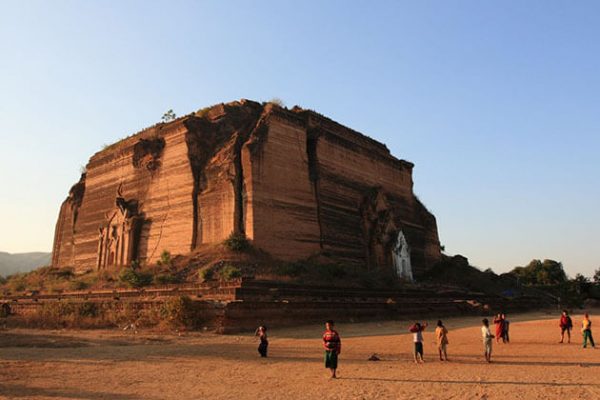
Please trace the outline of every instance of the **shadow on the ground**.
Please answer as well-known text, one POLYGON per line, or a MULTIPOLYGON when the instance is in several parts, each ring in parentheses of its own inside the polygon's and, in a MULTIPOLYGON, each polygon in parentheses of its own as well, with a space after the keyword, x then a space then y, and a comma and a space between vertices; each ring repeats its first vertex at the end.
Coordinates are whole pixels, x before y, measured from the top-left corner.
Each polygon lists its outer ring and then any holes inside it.
POLYGON ((99 346, 124 346, 171 343, 169 339, 149 337, 126 337, 122 339, 117 338, 107 339, 84 339, 79 337, 61 334, 54 334, 50 333, 46 334, 36 333, 16 332, 0 332, 0 348, 18 347, 19 348, 77 348, 99 346))
POLYGON ((588 383, 578 382, 570 383, 548 382, 533 382, 511 381, 501 381, 455 380, 415 379, 400 379, 384 378, 350 377, 338 377, 338 379, 347 380, 365 381, 384 382, 393 382, 415 384, 425 383, 436 384, 446 384, 469 385, 513 385, 536 386, 574 387, 600 387, 600 384, 594 383, 588 383))
MULTIPOLYGON (((72 389, 62 388, 60 389, 50 388, 29 387, 24 385, 0 383, 0 395, 7 396, 16 399, 22 398, 43 397, 67 399, 80 399, 87 400, 110 399, 135 400, 141 399, 140 397, 130 395, 105 392, 96 392, 84 391, 80 389, 72 389)), ((145 395, 143 399, 152 399, 146 396, 145 395)))

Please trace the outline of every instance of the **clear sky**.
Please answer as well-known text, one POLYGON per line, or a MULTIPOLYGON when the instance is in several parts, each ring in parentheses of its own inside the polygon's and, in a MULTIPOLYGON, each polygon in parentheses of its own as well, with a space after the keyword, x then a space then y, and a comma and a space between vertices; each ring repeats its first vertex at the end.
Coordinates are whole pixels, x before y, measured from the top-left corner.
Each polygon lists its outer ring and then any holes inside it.
POLYGON ((579 272, 590 276, 600 265, 600 40, 600 1, 532 1, 269 1, 0 1, 0 251, 50 251, 59 207, 90 156, 102 147, 154 123, 171 107, 179 116, 212 104, 246 98, 263 101, 278 97, 288 106, 298 105, 315 110, 387 144, 395 156, 414 162, 415 192, 437 217, 440 239, 449 254, 465 254, 474 265, 503 272, 536 258, 561 260, 571 277, 579 272))

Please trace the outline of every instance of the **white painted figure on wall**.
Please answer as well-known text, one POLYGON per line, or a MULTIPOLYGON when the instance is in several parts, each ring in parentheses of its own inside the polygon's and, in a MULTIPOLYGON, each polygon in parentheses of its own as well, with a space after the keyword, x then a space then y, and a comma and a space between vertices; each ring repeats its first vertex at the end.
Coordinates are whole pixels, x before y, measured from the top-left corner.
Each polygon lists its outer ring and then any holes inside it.
POLYGON ((409 281, 413 281, 412 269, 410 257, 410 249, 407 242, 405 237, 401 229, 398 234, 395 246, 394 246, 392 254, 393 262, 398 277, 405 279, 409 281))

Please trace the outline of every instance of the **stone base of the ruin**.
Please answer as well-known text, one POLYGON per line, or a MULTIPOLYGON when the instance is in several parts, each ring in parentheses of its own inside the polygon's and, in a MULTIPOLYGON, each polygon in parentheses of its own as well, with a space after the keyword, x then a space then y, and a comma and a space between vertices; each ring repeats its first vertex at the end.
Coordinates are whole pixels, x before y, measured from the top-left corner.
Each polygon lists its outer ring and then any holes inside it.
POLYGON ((189 298, 194 320, 186 324, 197 329, 209 329, 219 333, 233 333, 253 330, 260 325, 272 327, 286 327, 316 323, 331 319, 341 322, 358 322, 384 320, 418 319, 468 315, 489 315, 493 313, 524 311, 550 307, 548 301, 542 298, 527 296, 512 298, 457 291, 414 287, 392 290, 377 290, 350 288, 307 287, 287 283, 249 280, 232 282, 215 282, 185 287, 169 287, 160 289, 78 292, 56 295, 22 296, 2 299, 2 310, 13 318, 26 317, 41 312, 45 305, 62 303, 74 305, 93 304, 95 309, 105 313, 117 313, 127 309, 134 315, 151 314, 158 317, 149 323, 160 323, 160 308, 169 299, 184 296, 189 298))

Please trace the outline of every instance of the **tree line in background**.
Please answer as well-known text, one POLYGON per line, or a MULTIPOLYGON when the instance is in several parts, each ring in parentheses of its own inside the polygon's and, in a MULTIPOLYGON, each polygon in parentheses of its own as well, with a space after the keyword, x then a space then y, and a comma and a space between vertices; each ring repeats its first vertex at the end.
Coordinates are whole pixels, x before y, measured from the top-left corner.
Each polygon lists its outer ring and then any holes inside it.
POLYGON ((520 266, 516 267, 507 274, 517 279, 519 285, 523 285, 537 288, 548 292, 558 298, 561 303, 570 306, 582 307, 587 300, 592 299, 600 300, 600 267, 596 270, 592 278, 587 277, 581 274, 576 274, 575 278, 569 278, 565 272, 562 263, 552 260, 540 260, 534 259, 526 266, 520 266))

